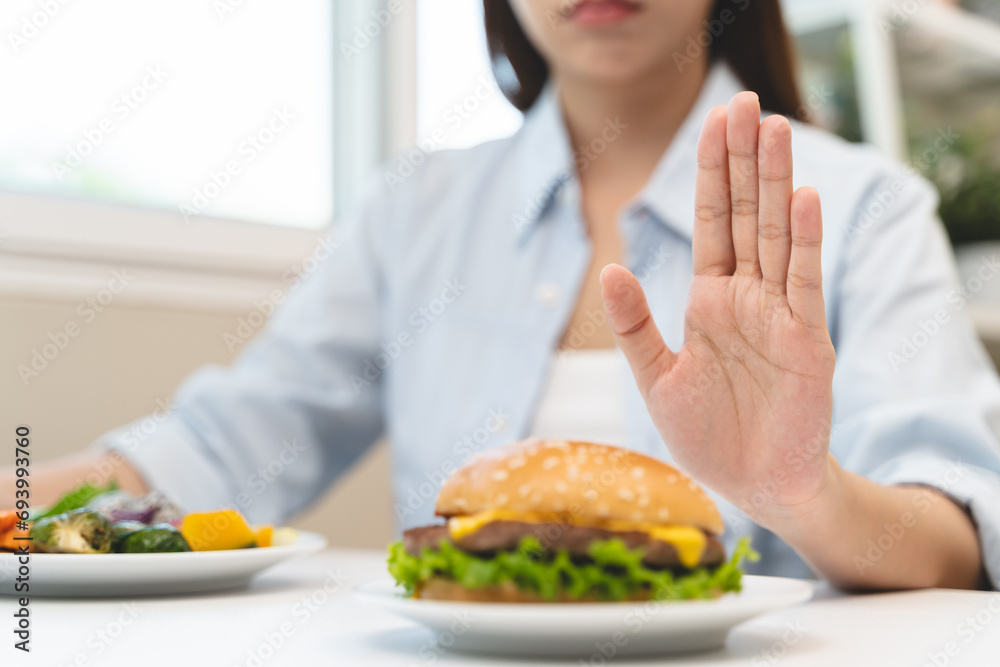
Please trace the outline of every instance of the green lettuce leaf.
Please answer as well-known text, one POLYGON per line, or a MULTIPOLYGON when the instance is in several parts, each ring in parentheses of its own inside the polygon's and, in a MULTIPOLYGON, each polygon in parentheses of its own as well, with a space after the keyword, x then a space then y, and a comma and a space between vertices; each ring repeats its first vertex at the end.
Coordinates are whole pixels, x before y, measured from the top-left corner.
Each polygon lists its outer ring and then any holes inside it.
POLYGON ((517 550, 499 552, 487 559, 461 550, 449 542, 442 542, 436 550, 424 549, 418 557, 409 554, 400 541, 389 546, 388 570, 411 597, 421 584, 435 576, 450 578, 466 588, 474 589, 513 582, 519 589, 537 594, 546 600, 555 600, 562 592, 572 599, 594 596, 605 601, 623 601, 638 593, 649 591, 653 599, 664 600, 712 599, 727 593, 741 590, 741 565, 744 560, 756 561, 760 556, 750 547, 749 537, 742 539, 728 562, 711 571, 703 568, 678 576, 669 571, 650 569, 642 564, 643 550, 631 550, 619 539, 594 542, 590 548, 590 562, 573 562, 567 551, 547 552, 535 537, 524 537, 517 550))
POLYGON ((118 486, 115 480, 110 480, 106 486, 98 486, 86 483, 63 496, 53 505, 31 518, 37 520, 61 514, 70 511, 84 508, 97 497, 105 493, 117 490, 118 486))

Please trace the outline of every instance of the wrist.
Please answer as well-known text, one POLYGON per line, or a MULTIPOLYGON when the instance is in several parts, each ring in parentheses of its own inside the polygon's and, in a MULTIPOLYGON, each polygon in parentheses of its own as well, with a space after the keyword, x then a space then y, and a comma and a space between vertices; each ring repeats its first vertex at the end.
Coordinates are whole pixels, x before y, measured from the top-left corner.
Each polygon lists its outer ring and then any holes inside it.
POLYGON ((841 526, 851 513, 850 507, 856 498, 853 492, 852 476, 840 466, 832 454, 827 453, 816 487, 816 491, 805 500, 788 505, 776 504, 763 508, 755 519, 760 525, 774 533, 794 547, 803 538, 825 533, 829 529, 841 526))
POLYGON ((773 509, 762 525, 782 539, 806 561, 814 571, 838 587, 853 588, 863 584, 853 556, 871 533, 872 499, 864 479, 840 467, 833 455, 829 456, 824 484, 813 498, 798 505, 773 509))

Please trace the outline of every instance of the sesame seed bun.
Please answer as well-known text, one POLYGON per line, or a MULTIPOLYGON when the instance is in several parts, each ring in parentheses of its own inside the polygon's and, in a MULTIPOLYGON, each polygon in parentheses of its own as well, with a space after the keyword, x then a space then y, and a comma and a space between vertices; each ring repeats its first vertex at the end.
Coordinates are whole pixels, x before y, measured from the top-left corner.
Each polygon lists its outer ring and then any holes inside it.
POLYGON ((452 475, 443 486, 437 499, 436 514, 445 517, 469 515, 491 510, 503 510, 520 513, 565 514, 596 521, 624 521, 699 528, 711 535, 720 535, 725 527, 714 503, 701 488, 673 466, 627 449, 584 442, 556 440, 525 440, 480 454, 452 475))

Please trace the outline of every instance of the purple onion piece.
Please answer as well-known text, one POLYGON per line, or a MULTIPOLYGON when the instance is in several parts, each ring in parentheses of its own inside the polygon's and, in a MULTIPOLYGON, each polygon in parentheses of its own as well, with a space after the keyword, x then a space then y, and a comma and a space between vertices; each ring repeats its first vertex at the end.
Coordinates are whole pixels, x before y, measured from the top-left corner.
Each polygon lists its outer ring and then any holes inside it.
POLYGON ((112 522, 125 521, 125 520, 136 521, 146 524, 148 524, 159 508, 157 507, 150 507, 143 509, 136 509, 136 510, 120 508, 108 511, 109 518, 112 522))

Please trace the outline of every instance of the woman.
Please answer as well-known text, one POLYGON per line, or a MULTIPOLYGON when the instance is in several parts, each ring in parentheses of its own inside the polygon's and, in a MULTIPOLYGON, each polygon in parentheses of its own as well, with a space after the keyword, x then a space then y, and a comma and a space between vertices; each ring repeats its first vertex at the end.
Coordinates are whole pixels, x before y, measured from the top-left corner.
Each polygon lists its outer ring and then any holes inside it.
POLYGON ((673 459, 716 494, 733 539, 750 532, 763 556, 756 571, 807 577, 809 567, 838 585, 851 588, 976 587, 1000 582, 1000 457, 992 420, 1000 407, 1000 385, 972 331, 947 298, 955 277, 930 187, 866 150, 762 111, 801 115, 777 0, 485 0, 488 41, 499 63, 508 60, 517 79, 503 82, 527 120, 517 136, 464 151, 435 153, 413 176, 380 183, 357 218, 341 230, 335 255, 310 279, 231 369, 202 369, 179 390, 172 414, 154 429, 139 423, 106 436, 98 449, 34 472, 37 502, 81 479, 115 476, 131 491, 160 488, 194 511, 229 504, 257 521, 277 520, 304 508, 386 429, 394 446, 396 512, 402 527, 428 522, 440 481, 475 451, 531 434, 615 440, 649 454, 673 459), (915 355, 899 356, 900 343, 928 322, 937 322, 932 340, 915 355), (636 382, 622 378, 614 343, 625 353, 636 382), (794 152, 796 179, 816 187, 792 190, 794 152))

